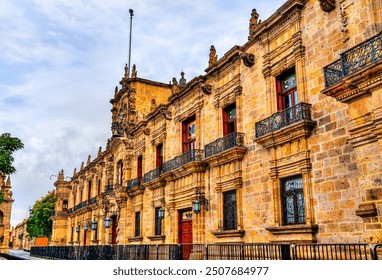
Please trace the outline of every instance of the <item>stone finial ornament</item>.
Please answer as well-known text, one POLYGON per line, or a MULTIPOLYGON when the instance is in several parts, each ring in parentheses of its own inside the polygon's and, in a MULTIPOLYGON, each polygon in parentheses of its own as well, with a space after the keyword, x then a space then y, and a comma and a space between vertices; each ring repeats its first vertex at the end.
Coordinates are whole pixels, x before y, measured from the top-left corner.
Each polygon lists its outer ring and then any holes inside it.
POLYGON ((127 79, 129 78, 129 69, 126 63, 124 69, 125 71, 124 78, 127 79))
POLYGON ((132 68, 132 76, 131 74, 132 78, 136 78, 137 77, 137 73, 136 66, 135 63, 132 68))
POLYGON ((179 86, 182 87, 186 86, 186 79, 184 77, 185 73, 183 71, 179 74, 181 74, 181 77, 179 81, 179 86))
POLYGON ((179 93, 179 86, 177 81, 175 77, 173 77, 172 82, 172 94, 176 94, 179 93))
POLYGON ((261 22, 261 20, 259 20, 259 15, 256 10, 257 9, 253 9, 251 15, 251 17, 249 21, 249 35, 252 35, 258 26, 261 22))
POLYGON ((321 8, 323 11, 328 12, 332 11, 335 7, 336 2, 334 1, 336 0, 319 0, 321 8))
POLYGON ((216 50, 214 46, 215 45, 211 45, 210 49, 209 60, 209 66, 210 66, 217 62, 217 59, 216 50))

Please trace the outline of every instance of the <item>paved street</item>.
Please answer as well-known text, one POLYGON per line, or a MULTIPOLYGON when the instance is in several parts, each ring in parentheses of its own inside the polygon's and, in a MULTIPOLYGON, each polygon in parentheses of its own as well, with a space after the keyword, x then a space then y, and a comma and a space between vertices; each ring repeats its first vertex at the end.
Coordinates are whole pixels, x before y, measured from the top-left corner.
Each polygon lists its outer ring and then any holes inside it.
MULTIPOLYGON (((9 253, 9 255, 15 256, 23 259, 32 260, 42 260, 39 258, 31 257, 29 252, 22 250, 10 250, 9 253)), ((0 256, 0 260, 6 260, 5 258, 0 256)))

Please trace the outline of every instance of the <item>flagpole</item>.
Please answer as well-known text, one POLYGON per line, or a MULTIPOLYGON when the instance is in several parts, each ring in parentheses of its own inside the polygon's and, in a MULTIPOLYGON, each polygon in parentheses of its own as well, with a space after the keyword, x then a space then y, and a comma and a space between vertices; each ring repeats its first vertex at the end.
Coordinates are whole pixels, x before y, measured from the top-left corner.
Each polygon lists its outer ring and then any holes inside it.
POLYGON ((130 77, 130 71, 131 67, 130 69, 131 52, 131 48, 132 32, 132 18, 134 14, 134 11, 131 9, 129 9, 130 17, 130 32, 129 47, 129 51, 128 68, 128 77, 130 77))

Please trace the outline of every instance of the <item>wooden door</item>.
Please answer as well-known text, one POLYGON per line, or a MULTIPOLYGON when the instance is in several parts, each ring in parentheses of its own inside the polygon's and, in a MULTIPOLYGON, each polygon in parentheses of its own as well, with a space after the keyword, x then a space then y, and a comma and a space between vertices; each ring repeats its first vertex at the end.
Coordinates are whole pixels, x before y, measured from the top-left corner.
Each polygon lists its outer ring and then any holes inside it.
POLYGON ((112 218, 112 245, 116 244, 117 242, 117 232, 118 224, 117 217, 115 216, 110 217, 112 218))
POLYGON ((192 244, 193 240, 192 233, 192 212, 190 211, 184 211, 179 213, 179 243, 182 244, 182 259, 187 260, 191 257, 190 256, 192 249, 192 244))

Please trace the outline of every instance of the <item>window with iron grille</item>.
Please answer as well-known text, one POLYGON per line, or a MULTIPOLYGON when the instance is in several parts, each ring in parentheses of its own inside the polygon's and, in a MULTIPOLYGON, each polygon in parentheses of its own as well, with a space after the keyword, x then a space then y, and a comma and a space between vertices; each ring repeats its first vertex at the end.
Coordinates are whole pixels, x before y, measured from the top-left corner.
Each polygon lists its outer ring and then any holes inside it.
POLYGON ((162 233, 162 221, 159 217, 159 209, 160 211, 161 207, 156 207, 155 210, 155 235, 161 235, 162 233))
POLYGON ((223 229, 226 230, 232 230, 237 229, 237 211, 236 194, 236 190, 232 190, 223 193, 223 229))
POLYGON ((141 216, 140 218, 140 212, 135 212, 135 237, 139 237, 141 235, 140 220, 141 216))
POLYGON ((282 210, 283 225, 300 224, 305 223, 305 207, 303 190, 302 175, 290 177, 281 180, 281 188, 282 210))

